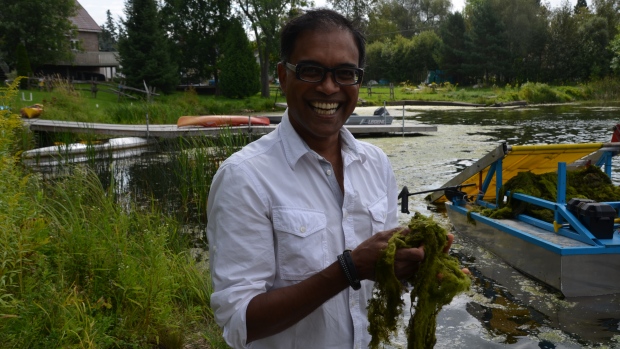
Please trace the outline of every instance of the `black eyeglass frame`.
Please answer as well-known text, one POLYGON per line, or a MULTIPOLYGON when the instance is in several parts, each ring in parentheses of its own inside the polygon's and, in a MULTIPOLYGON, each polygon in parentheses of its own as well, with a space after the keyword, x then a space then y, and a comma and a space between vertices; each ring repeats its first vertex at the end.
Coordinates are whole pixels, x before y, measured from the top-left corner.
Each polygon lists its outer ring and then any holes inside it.
POLYGON ((318 83, 322 82, 325 78, 327 72, 331 72, 334 80, 336 83, 342 86, 351 86, 361 84, 363 80, 364 70, 360 68, 350 67, 341 67, 329 68, 316 64, 309 63, 305 63, 293 64, 285 61, 285 66, 296 74, 296 78, 302 81, 310 83, 318 83), (301 78, 300 73, 301 69, 308 66, 322 69, 323 73, 320 79, 316 81, 312 81, 306 80, 301 78), (357 73, 358 77, 357 81, 353 83, 342 83, 338 81, 337 76, 335 72, 341 69, 353 70, 357 73))

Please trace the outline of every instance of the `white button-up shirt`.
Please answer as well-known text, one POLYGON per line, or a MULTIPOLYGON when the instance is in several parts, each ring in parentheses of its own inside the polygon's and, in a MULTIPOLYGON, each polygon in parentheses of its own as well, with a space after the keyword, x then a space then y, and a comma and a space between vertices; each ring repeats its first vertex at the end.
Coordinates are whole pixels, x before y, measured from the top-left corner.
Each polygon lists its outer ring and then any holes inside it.
POLYGON ((208 223, 207 232, 210 249, 210 265, 214 291, 211 297, 211 304, 217 323, 222 326, 226 342, 235 348, 313 348, 366 348, 370 340, 367 330, 367 303, 372 294, 373 282, 366 280, 362 282, 362 287, 358 292, 349 288, 335 296, 299 322, 278 334, 246 344, 246 311, 251 298, 270 290, 294 284, 306 279, 332 264, 345 249, 352 249, 375 233, 397 227, 397 189, 393 171, 386 155, 378 147, 356 140, 345 127, 340 131, 344 169, 344 194, 340 188, 330 164, 306 145, 293 128, 286 112, 276 130, 249 144, 224 162, 213 179, 208 201, 208 223))

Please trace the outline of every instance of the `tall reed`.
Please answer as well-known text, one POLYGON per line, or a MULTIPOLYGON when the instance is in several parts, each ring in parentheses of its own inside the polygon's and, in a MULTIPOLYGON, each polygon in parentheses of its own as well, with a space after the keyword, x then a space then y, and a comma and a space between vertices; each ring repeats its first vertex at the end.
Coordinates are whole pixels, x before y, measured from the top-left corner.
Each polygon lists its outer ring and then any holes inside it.
MULTIPOLYGON (((63 348, 70 347, 93 348, 182 348, 187 345, 208 341, 216 348, 226 348, 214 323, 209 305, 211 288, 207 269, 189 254, 187 238, 176 221, 158 210, 154 204, 139 208, 131 203, 123 207, 118 206, 113 192, 104 190, 97 176, 88 167, 76 166, 70 174, 55 181, 43 181, 40 176, 27 174, 22 170, 14 153, 15 130, 22 127, 18 115, 2 110, 0 114, 0 262, 0 339, 3 347, 18 348, 63 348)), ((0 93, 0 101, 16 91, 16 86, 7 92, 0 93)))
POLYGON ((206 224, 206 209, 208 195, 212 178, 216 172, 221 162, 250 141, 247 136, 233 133, 230 128, 222 128, 218 137, 202 137, 180 138, 175 150, 172 154, 170 162, 174 178, 173 185, 180 197, 183 206, 178 219, 185 221, 198 221, 206 224))

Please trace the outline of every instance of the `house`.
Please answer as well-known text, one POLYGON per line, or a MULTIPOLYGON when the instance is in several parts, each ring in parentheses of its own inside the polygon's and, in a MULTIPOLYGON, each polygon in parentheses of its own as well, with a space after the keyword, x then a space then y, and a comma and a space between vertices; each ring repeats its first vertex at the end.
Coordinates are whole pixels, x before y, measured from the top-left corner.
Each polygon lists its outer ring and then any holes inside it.
POLYGON ((113 52, 103 52, 99 51, 99 42, 98 35, 103 31, 99 26, 77 0, 76 1, 78 8, 77 14, 69 20, 77 27, 77 37, 70 38, 75 57, 72 61, 60 62, 42 66, 37 73, 48 75, 58 74, 58 75, 76 80, 105 80, 109 79, 115 75, 119 65, 117 53, 113 52))

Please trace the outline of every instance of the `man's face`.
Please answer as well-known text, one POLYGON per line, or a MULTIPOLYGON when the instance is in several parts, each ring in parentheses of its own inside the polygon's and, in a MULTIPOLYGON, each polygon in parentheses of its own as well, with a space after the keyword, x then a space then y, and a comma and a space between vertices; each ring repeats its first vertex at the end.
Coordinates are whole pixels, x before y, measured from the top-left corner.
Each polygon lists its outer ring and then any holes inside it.
MULTIPOLYGON (((290 121, 297 132, 310 146, 314 142, 322 142, 326 140, 337 140, 340 129, 354 110, 358 101, 359 85, 342 86, 335 82, 332 72, 326 72, 323 81, 316 83, 305 82, 296 78, 295 72, 281 63, 278 66, 278 74, 282 89, 286 96, 290 121)), ((359 53, 352 34, 345 30, 328 28, 324 30, 302 32, 298 37, 288 63, 295 65, 305 63, 310 63, 328 68, 343 67, 358 67, 359 53)))

